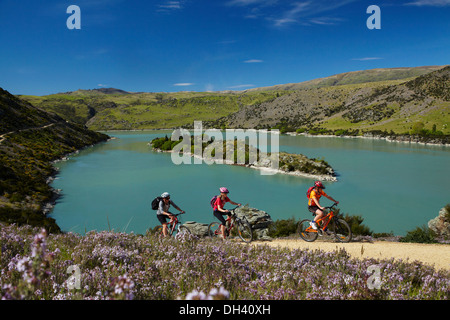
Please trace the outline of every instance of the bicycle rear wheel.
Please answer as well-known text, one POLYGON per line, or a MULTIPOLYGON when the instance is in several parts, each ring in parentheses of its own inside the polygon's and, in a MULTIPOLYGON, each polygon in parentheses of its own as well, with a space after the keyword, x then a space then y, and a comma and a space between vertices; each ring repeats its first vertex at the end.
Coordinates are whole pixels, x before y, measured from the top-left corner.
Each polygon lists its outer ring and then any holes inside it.
POLYGON ((218 237, 218 236, 220 233, 220 228, 221 224, 218 222, 213 222, 209 224, 208 229, 208 236, 213 238, 218 237))
POLYGON ((316 230, 315 230, 310 226, 311 220, 305 219, 300 222, 298 226, 297 231, 301 238, 306 241, 308 242, 312 242, 316 240, 318 236, 318 234, 316 230))
POLYGON ((350 227, 346 221, 342 219, 333 219, 333 220, 331 224, 331 229, 334 234, 336 239, 340 242, 347 243, 351 241, 352 237, 352 232, 350 227))
POLYGON ((239 237, 244 241, 244 242, 249 243, 251 242, 253 238, 252 229, 249 223, 245 221, 241 220, 238 220, 236 225, 239 237))
POLYGON ((154 234, 158 236, 159 237, 163 237, 163 232, 162 234, 163 226, 161 225, 156 226, 153 230, 154 234))

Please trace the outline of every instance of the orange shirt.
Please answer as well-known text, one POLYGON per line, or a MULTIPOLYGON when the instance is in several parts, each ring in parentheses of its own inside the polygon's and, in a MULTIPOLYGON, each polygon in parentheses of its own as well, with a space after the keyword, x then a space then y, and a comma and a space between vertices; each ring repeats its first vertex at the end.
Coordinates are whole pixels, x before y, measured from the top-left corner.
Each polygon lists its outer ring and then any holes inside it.
POLYGON ((313 202, 313 198, 316 198, 317 201, 319 201, 322 195, 327 195, 322 189, 320 193, 313 189, 310 193, 310 197, 308 201, 308 206, 314 206, 316 205, 314 201, 313 202))

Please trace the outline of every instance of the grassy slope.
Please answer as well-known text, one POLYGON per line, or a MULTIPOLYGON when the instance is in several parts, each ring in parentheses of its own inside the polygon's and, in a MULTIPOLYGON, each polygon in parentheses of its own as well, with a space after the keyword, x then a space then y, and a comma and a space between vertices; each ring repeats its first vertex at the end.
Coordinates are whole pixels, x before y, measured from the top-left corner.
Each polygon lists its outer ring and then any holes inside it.
POLYGON ((106 135, 87 130, 81 125, 67 122, 58 116, 47 113, 11 95, 6 91, 0 89, 0 121, 1 135, 6 133, 0 143, 0 221, 37 226, 42 226, 54 232, 59 230, 53 219, 47 218, 44 214, 45 205, 53 199, 53 193, 51 188, 47 183, 49 177, 55 172, 51 162, 60 158, 64 155, 75 151, 84 147, 108 139, 106 135))
POLYGON ((448 76, 450 72, 450 67, 417 78, 325 87, 299 90, 283 96, 271 102, 252 107, 244 107, 236 113, 217 121, 215 125, 226 125, 232 127, 260 127, 267 128, 282 124, 283 127, 289 127, 294 130, 300 127, 320 127, 334 130, 339 129, 382 130, 393 131, 401 134, 410 132, 416 122, 422 122, 425 129, 431 130, 435 124, 437 130, 449 135, 450 106, 448 76))
MULTIPOLYGON (((423 122, 425 129, 431 130, 434 125, 445 134, 450 134, 449 115, 450 101, 432 97, 424 98, 413 97, 411 102, 384 95, 385 102, 372 97, 387 88, 396 86, 406 88, 403 84, 443 67, 408 68, 379 69, 351 72, 301 83, 260 88, 239 92, 210 92, 148 93, 128 93, 114 89, 84 90, 41 97, 33 96, 22 96, 22 98, 48 111, 54 112, 64 118, 87 126, 94 130, 127 129, 148 129, 171 128, 182 126, 192 126, 194 121, 210 121, 210 125, 218 127, 270 128, 285 122, 295 129, 304 126, 320 126, 329 129, 391 130, 398 134, 408 132, 416 122, 423 122), (352 108, 361 110, 352 114, 344 115, 352 108)), ((428 78, 420 77, 415 86, 427 90, 428 78)))
POLYGON ((258 92, 245 94, 239 93, 197 93, 191 92, 169 93, 133 93, 125 95, 116 94, 110 95, 78 92, 74 94, 57 94, 43 97, 33 96, 20 96, 24 99, 48 111, 54 112, 67 119, 80 123, 86 123, 89 128, 95 130, 120 129, 147 129, 170 128, 194 124, 194 120, 203 121, 210 121, 227 115, 238 110, 244 105, 253 105, 272 100, 287 92, 258 92), (95 109, 95 115, 90 117, 89 107, 95 109))

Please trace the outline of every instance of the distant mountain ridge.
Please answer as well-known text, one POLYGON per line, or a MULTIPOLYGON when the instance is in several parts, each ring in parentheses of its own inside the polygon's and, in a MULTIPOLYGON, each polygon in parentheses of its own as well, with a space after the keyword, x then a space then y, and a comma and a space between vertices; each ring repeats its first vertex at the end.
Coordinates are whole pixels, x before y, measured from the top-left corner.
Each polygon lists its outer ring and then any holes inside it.
POLYGON ((155 129, 193 126, 194 120, 203 121, 206 125, 222 128, 268 128, 284 126, 296 129, 302 127, 320 126, 331 129, 376 130, 392 130, 398 134, 410 130, 415 122, 424 122, 424 127, 430 129, 434 126, 446 133, 450 133, 448 126, 448 102, 442 92, 445 88, 445 73, 438 72, 449 68, 444 66, 425 66, 409 68, 385 68, 350 72, 294 84, 288 84, 240 91, 216 92, 134 93, 112 88, 106 88, 77 91, 40 97, 34 96, 20 96, 34 105, 72 121, 86 125, 93 130, 114 130, 155 129))
POLYGON ((421 67, 411 67, 389 68, 381 68, 348 72, 298 83, 276 85, 274 86, 256 88, 246 90, 248 91, 263 90, 298 90, 303 89, 327 87, 343 85, 368 83, 395 80, 399 80, 417 77, 439 70, 446 66, 423 66, 421 67))
POLYGON ((131 93, 120 89, 112 88, 98 88, 94 89, 90 89, 84 90, 86 89, 80 89, 76 91, 62 93, 60 94, 77 95, 95 95, 101 93, 99 94, 110 95, 124 95, 131 94, 131 93))

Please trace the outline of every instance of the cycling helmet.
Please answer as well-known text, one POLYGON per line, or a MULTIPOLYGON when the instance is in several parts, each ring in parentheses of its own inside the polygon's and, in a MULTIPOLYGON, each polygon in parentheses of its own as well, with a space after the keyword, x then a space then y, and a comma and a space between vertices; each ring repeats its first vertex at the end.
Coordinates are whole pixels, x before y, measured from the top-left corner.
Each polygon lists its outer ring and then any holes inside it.
POLYGON ((161 198, 166 198, 170 197, 170 194, 167 192, 163 192, 165 193, 161 194, 161 198))
POLYGON ((321 181, 316 181, 315 184, 315 186, 320 188, 325 189, 325 187, 322 183, 321 181))
POLYGON ((229 193, 229 191, 226 187, 222 187, 219 189, 221 193, 229 193))

